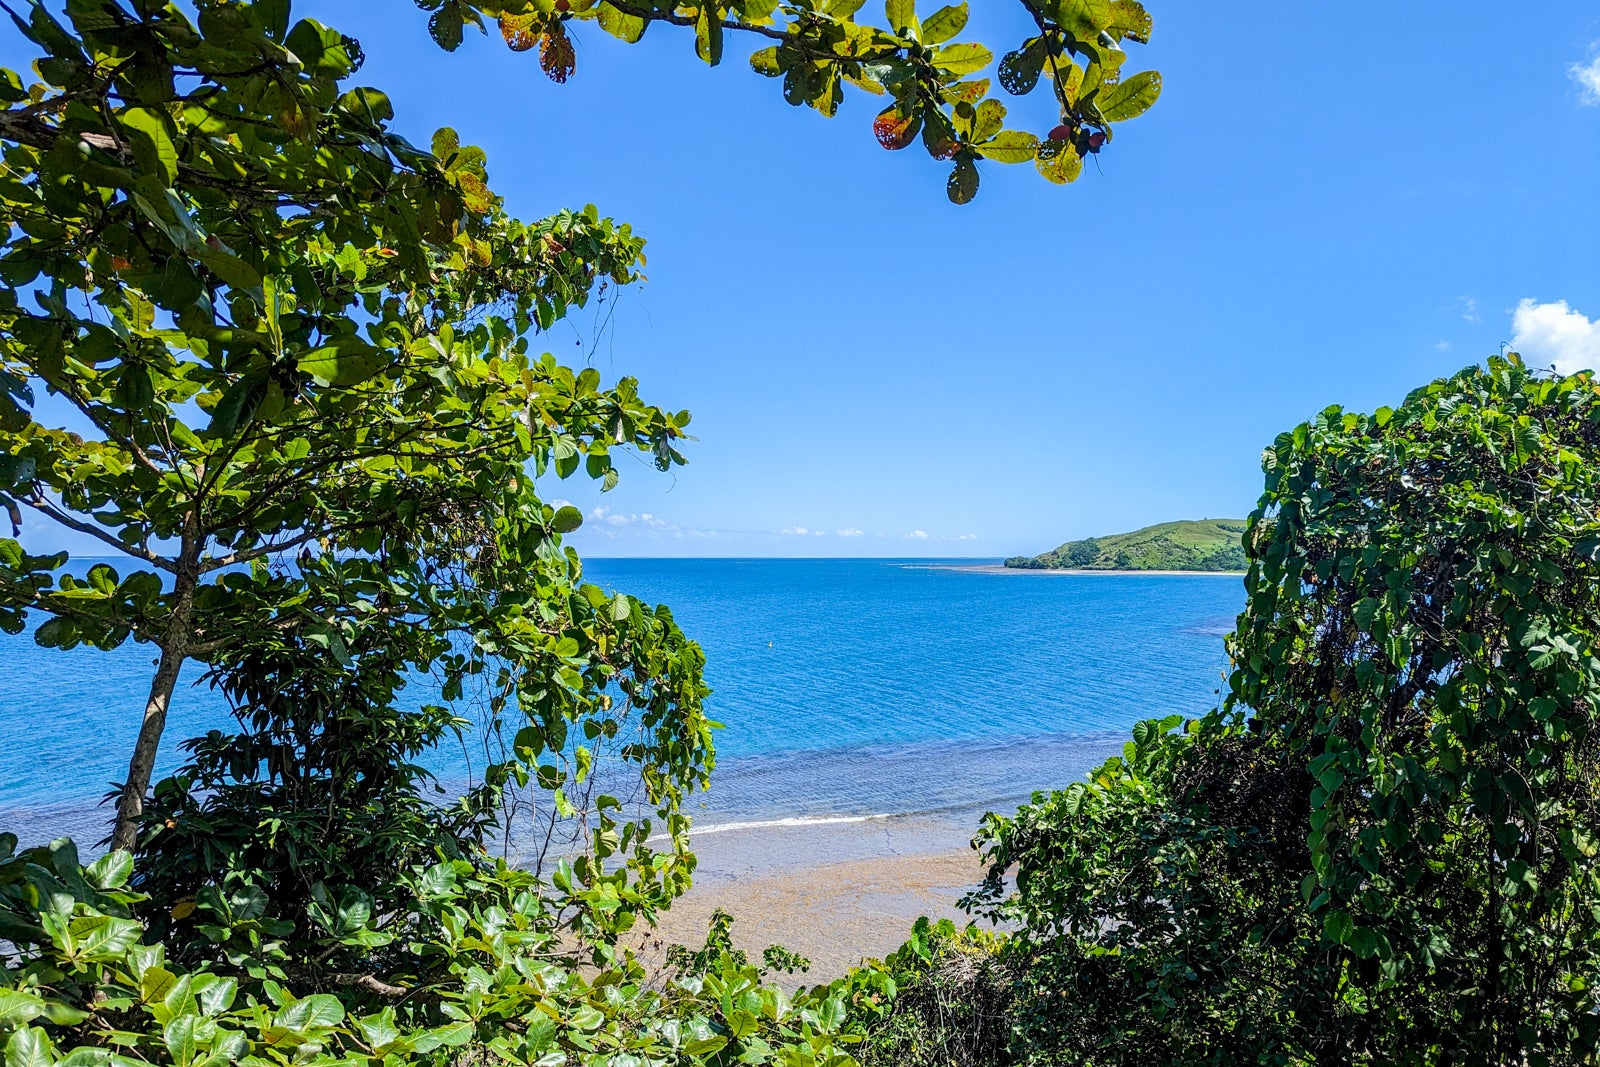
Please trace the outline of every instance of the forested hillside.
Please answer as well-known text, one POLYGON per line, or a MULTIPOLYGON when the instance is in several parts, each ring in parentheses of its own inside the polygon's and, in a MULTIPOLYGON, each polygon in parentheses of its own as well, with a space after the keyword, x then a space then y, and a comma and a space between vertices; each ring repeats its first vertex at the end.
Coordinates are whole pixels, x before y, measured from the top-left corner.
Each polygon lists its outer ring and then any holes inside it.
POLYGON ((1245 520, 1233 519, 1164 522, 1132 532, 1066 542, 1055 549, 1032 557, 1018 556, 1005 560, 1006 567, 1027 569, 1244 571, 1246 560, 1241 538, 1246 528, 1245 520))

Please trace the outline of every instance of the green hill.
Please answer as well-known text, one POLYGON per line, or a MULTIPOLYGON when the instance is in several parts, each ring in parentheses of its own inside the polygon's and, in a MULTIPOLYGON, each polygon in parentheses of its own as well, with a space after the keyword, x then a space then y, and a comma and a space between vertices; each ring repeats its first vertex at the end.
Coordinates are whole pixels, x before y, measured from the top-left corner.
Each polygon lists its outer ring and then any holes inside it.
POLYGON ((1235 519, 1165 522, 1132 532, 1068 542, 1051 551, 1032 557, 1018 556, 1005 560, 1005 567, 1029 569, 1241 571, 1247 567, 1241 540, 1247 522, 1235 519))

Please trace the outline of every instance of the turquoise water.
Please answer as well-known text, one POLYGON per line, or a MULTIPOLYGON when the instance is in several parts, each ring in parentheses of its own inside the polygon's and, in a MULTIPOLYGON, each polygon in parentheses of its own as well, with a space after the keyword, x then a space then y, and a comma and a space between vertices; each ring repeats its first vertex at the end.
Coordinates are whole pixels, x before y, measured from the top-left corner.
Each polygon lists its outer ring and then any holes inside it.
MULTIPOLYGON (((1120 746, 1132 722, 1173 712, 1196 715, 1215 705, 1226 664, 1222 639, 1244 602, 1241 581, 1231 576, 1077 575, 968 569, 919 561, 845 560, 594 560, 587 565, 591 581, 672 607, 681 626, 706 648, 712 717, 723 723, 713 791, 696 802, 701 826, 942 811, 967 821, 985 809, 1008 810, 1035 790, 1067 784, 1120 746)), ((152 665, 153 649, 130 644, 115 652, 40 650, 27 635, 0 637, 0 827, 32 840, 66 830, 91 839, 107 814, 95 806, 126 767, 152 665)), ((184 687, 177 696, 163 747, 163 767, 175 767, 177 741, 228 723, 225 706, 206 688, 184 687)), ((466 773, 459 752, 441 752, 434 766, 446 781, 466 773)))

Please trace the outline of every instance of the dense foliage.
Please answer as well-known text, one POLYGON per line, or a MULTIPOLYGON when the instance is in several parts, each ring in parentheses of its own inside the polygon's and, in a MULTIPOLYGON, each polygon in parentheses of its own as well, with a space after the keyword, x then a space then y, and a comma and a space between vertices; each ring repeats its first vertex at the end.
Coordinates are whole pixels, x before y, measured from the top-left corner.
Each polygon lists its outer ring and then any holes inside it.
POLYGON ((1178 719, 1140 724, 1125 752, 1083 783, 1037 799, 1013 818, 989 817, 980 836, 992 871, 975 905, 1019 927, 1008 947, 1020 993, 1012 1023, 1030 1060, 1078 1063, 1592 1064, 1600 1046, 1600 871, 1594 861, 1600 836, 1600 657, 1600 518, 1600 392, 1591 376, 1536 377, 1512 356, 1417 390, 1399 407, 1361 416, 1333 408, 1279 438, 1264 457, 1268 485, 1244 541, 1250 560, 1247 607, 1229 644, 1235 667, 1224 708, 1181 727, 1178 719))
POLYGON ((1240 539, 1246 528, 1245 520, 1209 520, 1170 521, 1131 532, 1067 542, 1050 551, 1033 557, 1019 556, 1005 560, 1006 567, 1021 569, 1244 571, 1248 562, 1240 539))
MULTIPOLYGON (((636 961, 620 959, 583 971, 565 962, 558 949, 557 917, 545 910, 536 878, 500 865, 486 870, 460 860, 417 871, 407 909, 411 934, 403 948, 439 977, 426 985, 390 986, 370 981, 307 990, 238 969, 241 953, 227 952, 188 966, 173 961, 164 945, 146 943, 134 911, 145 899, 125 885, 133 862, 128 853, 112 852, 85 869, 68 841, 16 854, 14 837, 0 836, 0 933, 11 943, 0 983, 0 1037, 9 1067, 123 1067, 152 1062, 184 1067, 327 1065, 455 1064, 482 1054, 504 1063, 545 1067, 579 1061, 654 1065, 782 1062, 786 1067, 842 1067, 850 1062, 834 1035, 844 1017, 843 1000, 826 990, 794 998, 761 983, 762 972, 713 951, 698 970, 673 973, 651 983, 636 961)), ((202 902, 212 921, 241 930, 261 927, 259 902, 246 896, 202 902)))

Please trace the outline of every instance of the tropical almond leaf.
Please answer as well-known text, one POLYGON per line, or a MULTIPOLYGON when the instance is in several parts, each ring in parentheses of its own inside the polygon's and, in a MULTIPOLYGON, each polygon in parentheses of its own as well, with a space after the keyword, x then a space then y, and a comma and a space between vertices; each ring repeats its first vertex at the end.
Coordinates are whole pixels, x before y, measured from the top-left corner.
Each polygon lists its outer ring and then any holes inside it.
POLYGON ((921 31, 924 44, 941 44, 955 37, 965 28, 969 17, 969 4, 965 0, 961 3, 941 8, 922 22, 921 31))
POLYGON ((1031 134, 1017 130, 1004 130, 989 140, 977 145, 977 151, 985 157, 1003 163, 1023 163, 1034 159, 1039 149, 1039 140, 1031 134))
POLYGON ((630 44, 640 40, 648 27, 646 20, 640 17, 625 13, 610 3, 603 2, 599 6, 597 19, 601 27, 608 33, 630 44))
POLYGON ((1056 184, 1066 184, 1076 180, 1082 170, 1082 159, 1070 141, 1044 141, 1037 146, 1036 166, 1042 176, 1056 184))
POLYGON ((986 67, 993 61, 993 55, 988 48, 976 43, 959 43, 940 48, 934 53, 933 60, 934 64, 949 74, 960 76, 973 73, 986 67))
POLYGON ((387 365, 387 359, 381 351, 355 338, 344 338, 334 344, 312 350, 299 358, 298 367, 302 372, 334 385, 346 386, 356 384, 374 377, 387 365))
POLYGON ((1141 115, 1155 103, 1161 92, 1161 75, 1155 71, 1145 71, 1134 75, 1105 91, 1098 101, 1099 110, 1108 122, 1124 121, 1141 115))
POLYGON ((958 160, 947 181, 947 195, 952 202, 958 204, 967 204, 975 197, 979 184, 979 174, 975 164, 971 158, 964 156, 958 160))

